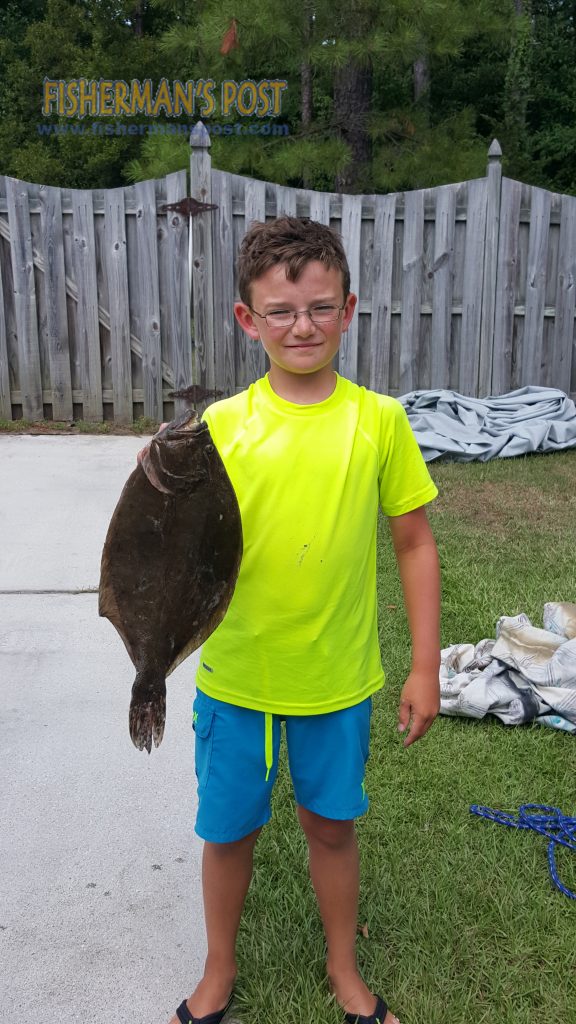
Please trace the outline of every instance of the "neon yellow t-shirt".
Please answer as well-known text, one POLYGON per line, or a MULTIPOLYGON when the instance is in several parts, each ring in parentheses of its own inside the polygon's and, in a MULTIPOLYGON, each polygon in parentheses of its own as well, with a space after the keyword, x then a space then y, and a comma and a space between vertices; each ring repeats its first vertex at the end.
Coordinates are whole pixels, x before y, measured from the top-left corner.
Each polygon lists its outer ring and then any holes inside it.
POLYGON ((404 407, 395 399, 358 386, 337 374, 335 391, 324 401, 308 405, 293 404, 274 393, 267 375, 237 395, 210 405, 203 415, 238 497, 243 529, 243 555, 235 591, 223 621, 203 645, 196 683, 209 696, 237 705, 275 714, 313 714, 335 711, 360 702, 380 688, 384 681, 378 638, 376 584, 376 537, 379 500, 386 516, 402 515, 430 501, 438 494, 411 429, 404 407))

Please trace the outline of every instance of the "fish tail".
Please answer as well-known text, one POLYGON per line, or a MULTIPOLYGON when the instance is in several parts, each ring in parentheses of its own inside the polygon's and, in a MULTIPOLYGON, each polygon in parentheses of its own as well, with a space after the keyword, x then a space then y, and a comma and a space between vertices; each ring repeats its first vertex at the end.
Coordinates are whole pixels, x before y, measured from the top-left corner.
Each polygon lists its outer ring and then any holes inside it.
POLYGON ((129 713, 129 730, 132 741, 139 750, 146 749, 150 754, 153 740, 156 747, 160 745, 164 733, 166 710, 166 694, 165 671, 155 666, 147 666, 139 671, 132 688, 132 694, 129 713))

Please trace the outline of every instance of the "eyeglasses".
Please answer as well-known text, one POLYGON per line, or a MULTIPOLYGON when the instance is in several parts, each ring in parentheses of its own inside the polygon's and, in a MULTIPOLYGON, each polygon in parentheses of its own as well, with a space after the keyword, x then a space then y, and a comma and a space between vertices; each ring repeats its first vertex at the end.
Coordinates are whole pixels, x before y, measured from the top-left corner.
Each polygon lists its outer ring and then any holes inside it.
POLYGON ((265 319, 269 327, 288 327, 294 325, 297 319, 302 313, 306 313, 312 322, 319 325, 334 322, 340 319, 341 312, 345 306, 323 305, 314 306, 309 309, 298 311, 283 309, 274 310, 264 315, 261 314, 249 306, 250 310, 262 319, 265 319))

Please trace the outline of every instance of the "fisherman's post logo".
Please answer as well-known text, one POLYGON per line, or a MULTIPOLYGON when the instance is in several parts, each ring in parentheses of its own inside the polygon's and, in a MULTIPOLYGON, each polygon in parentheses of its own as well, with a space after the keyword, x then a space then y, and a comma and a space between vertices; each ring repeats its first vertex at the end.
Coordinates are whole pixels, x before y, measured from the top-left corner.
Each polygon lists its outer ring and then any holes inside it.
POLYGON ((170 82, 165 78, 161 79, 155 92, 151 78, 141 81, 135 79, 128 83, 123 80, 83 79, 62 80, 45 78, 43 82, 43 116, 55 114, 66 117, 83 118, 88 116, 111 117, 132 116, 143 114, 152 117, 163 115, 167 117, 194 116, 209 117, 216 113, 226 116, 236 114, 242 117, 277 117, 281 112, 282 95, 287 86, 286 80, 279 79, 245 80, 223 80, 218 91, 215 79, 204 79, 170 82))

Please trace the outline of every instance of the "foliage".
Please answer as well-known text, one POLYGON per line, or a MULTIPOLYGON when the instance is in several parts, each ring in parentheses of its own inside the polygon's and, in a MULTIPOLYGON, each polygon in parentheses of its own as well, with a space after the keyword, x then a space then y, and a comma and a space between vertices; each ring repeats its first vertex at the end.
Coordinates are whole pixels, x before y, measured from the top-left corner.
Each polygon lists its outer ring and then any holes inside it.
POLYGON ((532 20, 527 12, 516 17, 504 88, 504 124, 507 147, 508 166, 512 165, 519 169, 526 163, 527 138, 526 125, 526 116, 527 104, 531 82, 531 65, 534 42, 532 20))
MULTIPOLYGON (((190 13, 188 23, 168 30, 161 43, 164 52, 175 60, 183 47, 189 60, 209 57, 212 76, 239 79, 271 76, 288 79, 289 87, 282 119, 290 125, 290 137, 266 142, 234 137, 213 145, 215 165, 232 171, 294 185, 334 190, 335 175, 350 161, 349 120, 365 132, 370 155, 366 172, 366 189, 388 190, 454 180, 454 174, 482 173, 489 137, 475 134, 476 117, 469 104, 451 100, 444 111, 442 95, 438 106, 423 113, 413 101, 412 64, 424 51, 432 67, 432 80, 437 70, 458 63, 466 43, 472 39, 503 40, 510 19, 500 16, 500 5, 493 0, 473 4, 465 0, 449 6, 437 0, 425 0, 416 8, 405 0, 383 5, 372 0, 303 1, 279 11, 276 0, 250 0, 244 5, 238 29, 239 46, 223 57, 218 48, 228 25, 237 12, 232 0, 206 0, 201 15, 190 13), (341 111, 335 109, 335 82, 339 73, 352 66, 371 70, 372 100, 369 111, 352 113, 354 105, 341 111), (301 124, 301 72, 307 62, 311 67, 313 83, 313 113, 311 125, 301 124)), ((146 159, 129 167, 130 177, 157 167, 155 149, 165 151, 165 144, 158 139, 145 142, 146 159)), ((183 144, 173 141, 172 147, 184 156, 183 144)), ((169 0, 156 0, 159 8, 169 0)))
POLYGON ((410 133, 405 126, 404 132, 381 146, 377 152, 374 175, 375 185, 385 191, 398 191, 430 187, 447 183, 446 168, 450 167, 450 181, 463 181, 481 176, 485 173, 486 161, 485 142, 478 138, 474 130, 474 111, 469 108, 451 116, 433 127, 423 125, 417 130, 415 125, 410 133))
POLYGON ((532 0, 535 39, 532 61, 531 85, 527 108, 528 156, 531 163, 531 180, 535 183, 558 191, 576 194, 576 167, 573 159, 576 145, 576 10, 573 2, 565 0, 532 0))
POLYGON ((137 153, 140 141, 138 136, 107 137, 91 133, 90 127, 63 117, 43 118, 42 113, 43 78, 55 80, 76 78, 105 79, 160 78, 163 72, 162 59, 158 53, 154 37, 166 28, 165 16, 152 12, 148 3, 123 0, 55 0, 29 0, 25 3, 10 3, 2 15, 0 39, 0 150, 3 154, 2 173, 47 184, 74 187, 112 187, 121 184, 125 162, 137 153), (136 36, 132 19, 136 7, 141 9, 149 35, 136 36), (38 134, 49 124, 61 126, 61 134, 38 134), (83 129, 81 136, 69 128, 83 129))
MULTIPOLYGON (((212 156, 216 167, 281 183, 333 191, 337 177, 353 162, 361 163, 363 189, 385 191, 429 186, 484 174, 487 149, 493 137, 500 137, 507 174, 566 192, 576 191, 573 155, 576 138, 576 35, 573 0, 457 0, 447 5, 444 0, 389 0, 297 0, 285 6, 274 0, 245 0, 240 11, 234 0, 203 0, 202 5, 175 0, 7 0, 0 13, 0 171, 24 179, 70 187, 112 187, 189 166, 186 135, 103 135, 89 125, 41 114, 43 78, 174 81, 212 78, 218 87, 224 79, 285 79, 288 83, 276 122, 289 126, 288 136, 235 134, 212 138, 212 156), (425 92, 415 101, 415 61, 424 71, 425 92), (238 44, 221 53, 222 42, 235 19, 238 44), (41 134, 48 124, 61 128, 53 134, 41 134)), ((260 124, 258 118, 224 117, 217 108, 208 124, 260 124)), ((137 117, 118 119, 121 125, 143 121, 137 117)))

